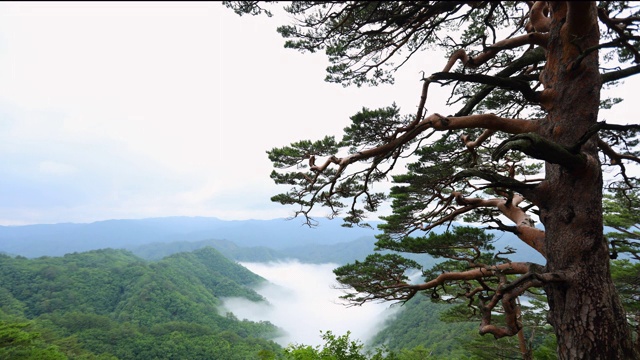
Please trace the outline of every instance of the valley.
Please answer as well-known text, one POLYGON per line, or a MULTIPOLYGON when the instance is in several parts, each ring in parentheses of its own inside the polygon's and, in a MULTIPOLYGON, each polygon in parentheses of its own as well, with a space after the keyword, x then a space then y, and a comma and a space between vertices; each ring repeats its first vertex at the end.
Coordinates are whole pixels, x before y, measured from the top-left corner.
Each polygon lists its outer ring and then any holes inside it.
MULTIPOLYGON (((416 314, 406 312, 414 306, 392 306, 386 303, 347 308, 341 302, 332 270, 340 265, 363 259, 374 250, 375 231, 371 229, 345 229, 335 221, 310 228, 286 220, 231 222, 202 218, 160 218, 137 220, 114 220, 89 224, 70 224, 0 227, 0 266, 0 319, 5 336, 33 336, 31 351, 62 355, 71 358, 129 359, 148 358, 172 358, 166 354, 180 354, 191 359, 218 357, 226 351, 236 355, 224 355, 223 359, 267 358, 292 344, 321 345, 321 332, 330 331, 339 335, 350 333, 352 337, 371 345, 399 344, 398 326, 425 334, 422 341, 410 343, 411 347, 430 347, 442 356, 460 350, 460 345, 453 342, 457 331, 474 332, 467 323, 447 327, 444 337, 436 315, 445 308, 436 308, 424 322, 408 325, 405 314, 416 320, 416 314)), ((417 255, 413 258, 427 268, 438 261, 426 255, 417 255)), ((418 300, 423 308, 433 307, 418 300)))

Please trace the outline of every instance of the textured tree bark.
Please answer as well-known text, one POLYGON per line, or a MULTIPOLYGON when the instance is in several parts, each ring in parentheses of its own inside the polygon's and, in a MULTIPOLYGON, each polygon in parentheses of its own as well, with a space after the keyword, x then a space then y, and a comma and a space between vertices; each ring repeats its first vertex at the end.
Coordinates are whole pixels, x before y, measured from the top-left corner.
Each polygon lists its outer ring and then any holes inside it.
MULTIPOLYGON (((592 137, 580 150, 587 160, 585 165, 572 171, 561 165, 546 163, 546 179, 540 190, 550 189, 541 205, 541 220, 545 227, 546 238, 547 270, 565 275, 568 281, 544 285, 550 305, 549 320, 554 327, 558 343, 559 359, 634 359, 639 357, 634 349, 624 310, 614 289, 609 267, 608 246, 603 236, 602 211, 602 178, 598 156, 596 138, 592 137)), ((597 120, 600 96, 600 77, 598 73, 598 58, 596 53, 588 56, 576 67, 572 62, 580 55, 581 50, 598 44, 599 36, 595 2, 581 3, 556 2, 551 4, 551 19, 547 61, 541 80, 545 86, 543 97, 549 100, 543 105, 549 113, 538 134, 561 145, 572 146, 597 120)))

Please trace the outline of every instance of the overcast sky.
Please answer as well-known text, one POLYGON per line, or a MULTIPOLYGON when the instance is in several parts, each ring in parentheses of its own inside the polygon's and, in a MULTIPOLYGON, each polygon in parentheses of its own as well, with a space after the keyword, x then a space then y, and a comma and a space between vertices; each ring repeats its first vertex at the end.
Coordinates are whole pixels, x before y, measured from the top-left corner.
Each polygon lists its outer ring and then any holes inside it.
MULTIPOLYGON (((119 218, 137 218, 181 215, 218 217, 224 219, 267 219, 291 216, 294 209, 271 203, 269 197, 285 189, 274 186, 270 179, 271 165, 264 151, 303 139, 318 139, 326 135, 339 135, 351 116, 364 106, 375 108, 396 103, 406 112, 413 113, 419 100, 421 69, 428 73, 439 71, 444 63, 441 55, 423 56, 403 69, 394 87, 348 88, 323 82, 326 60, 323 54, 302 54, 282 47, 284 41, 274 28, 290 19, 281 17, 240 17, 217 2, 172 3, 92 2, 84 3, 0 2, 0 185, 0 225, 92 221, 119 218)), ((429 111, 449 113, 444 104, 445 94, 436 95, 433 90, 428 103, 429 111)))

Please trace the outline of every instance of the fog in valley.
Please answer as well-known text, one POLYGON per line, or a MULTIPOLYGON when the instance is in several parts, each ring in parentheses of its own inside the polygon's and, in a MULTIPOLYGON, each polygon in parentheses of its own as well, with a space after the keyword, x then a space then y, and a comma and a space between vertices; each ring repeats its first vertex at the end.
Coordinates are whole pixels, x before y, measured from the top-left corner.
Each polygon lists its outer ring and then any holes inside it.
POLYGON ((374 304, 369 303, 358 307, 346 307, 340 298, 344 291, 334 288, 337 284, 332 270, 339 265, 333 264, 308 264, 295 261, 272 263, 242 263, 246 268, 268 280, 269 284, 255 290, 268 300, 269 304, 257 304, 245 299, 236 298, 226 299, 224 305, 226 311, 230 311, 240 319, 246 319, 254 321, 269 321, 286 331, 286 335, 274 340, 284 346, 291 344, 319 345, 323 343, 320 331, 331 331, 336 335, 342 335, 350 330, 351 338, 366 342, 379 330, 385 319, 397 312, 400 306, 389 307, 390 303, 374 304))

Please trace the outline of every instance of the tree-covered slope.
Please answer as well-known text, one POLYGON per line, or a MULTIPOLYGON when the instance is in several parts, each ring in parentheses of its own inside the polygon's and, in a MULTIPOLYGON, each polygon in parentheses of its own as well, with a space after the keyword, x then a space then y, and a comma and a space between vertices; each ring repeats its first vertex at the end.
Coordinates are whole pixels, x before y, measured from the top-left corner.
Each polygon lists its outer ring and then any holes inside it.
POLYGON ((431 356, 438 358, 463 358, 471 354, 461 346, 459 339, 477 331, 477 324, 469 323, 458 323, 452 324, 441 321, 440 316, 450 306, 446 304, 434 303, 424 296, 417 296, 404 304, 396 316, 387 320, 383 329, 371 340, 371 344, 376 345, 386 344, 390 349, 397 351, 419 347, 425 348, 431 356))
MULTIPOLYGON (((259 350, 276 351, 280 347, 267 339, 277 336, 278 328, 267 322, 240 321, 231 314, 220 314, 219 306, 223 297, 243 297, 255 301, 265 300, 249 287, 265 280, 243 267, 231 261, 212 248, 204 248, 194 252, 176 254, 155 262, 147 262, 124 250, 98 250, 85 253, 69 254, 63 257, 44 257, 33 259, 0 255, 0 324, 13 334, 20 334, 25 328, 41 334, 43 339, 56 346, 67 354, 86 352, 111 355, 124 359, 156 358, 214 358, 237 359, 256 358, 259 350), (213 356, 212 349, 218 349, 217 355, 213 356)), ((0 347, 0 358, 7 354, 5 347, 0 347)))
MULTIPOLYGON (((522 357, 520 345, 517 338, 507 337, 497 339, 489 335, 481 336, 478 329, 478 314, 473 315, 466 309, 466 304, 458 303, 448 303, 444 301, 433 302, 428 296, 416 296, 404 304, 394 317, 388 318, 382 329, 370 342, 371 347, 385 345, 396 353, 407 353, 423 354, 417 358, 442 359, 471 359, 475 360, 516 359, 522 357)), ((555 352, 556 343, 549 327, 543 319, 544 313, 526 305, 520 319, 524 326, 523 335, 532 351, 533 359, 557 359, 555 352)))

